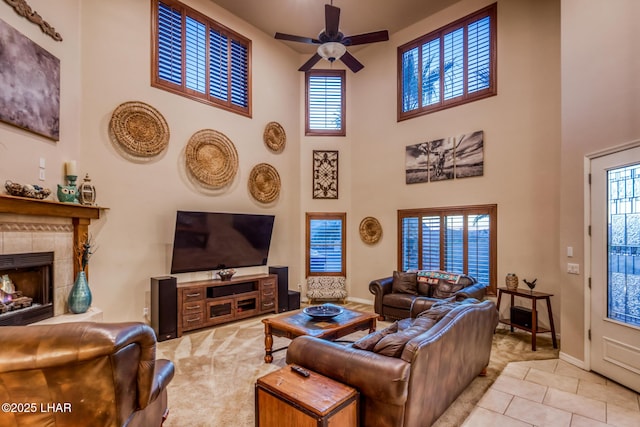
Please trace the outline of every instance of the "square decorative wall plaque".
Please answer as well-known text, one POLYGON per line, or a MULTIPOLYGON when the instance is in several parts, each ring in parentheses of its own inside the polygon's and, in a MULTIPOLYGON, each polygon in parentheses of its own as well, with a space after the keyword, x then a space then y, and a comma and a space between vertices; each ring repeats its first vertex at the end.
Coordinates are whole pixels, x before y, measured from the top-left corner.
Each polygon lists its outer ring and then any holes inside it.
POLYGON ((338 199, 338 151, 327 151, 313 150, 313 199, 338 199))

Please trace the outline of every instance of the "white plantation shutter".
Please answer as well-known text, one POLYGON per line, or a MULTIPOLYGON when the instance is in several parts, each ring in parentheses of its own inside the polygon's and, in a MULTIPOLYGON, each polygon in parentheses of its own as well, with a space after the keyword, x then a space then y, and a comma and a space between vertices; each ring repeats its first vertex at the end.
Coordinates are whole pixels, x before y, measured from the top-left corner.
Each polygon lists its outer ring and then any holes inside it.
POLYGON ((158 29, 158 45, 159 49, 158 60, 158 73, 160 78, 169 82, 181 85, 182 77, 182 20, 180 11, 172 8, 160 2, 158 13, 159 24, 158 29))
POLYGON ((324 70, 313 70, 306 73, 307 98, 306 111, 306 117, 307 121, 306 130, 307 134, 331 134, 344 135, 344 108, 345 104, 344 93, 345 75, 344 71, 324 70))
POLYGON ((343 255, 342 251, 343 225, 341 220, 337 219, 331 219, 321 220, 310 220, 310 250, 311 254, 310 261, 310 272, 315 273, 338 273, 342 271, 342 259, 343 255))

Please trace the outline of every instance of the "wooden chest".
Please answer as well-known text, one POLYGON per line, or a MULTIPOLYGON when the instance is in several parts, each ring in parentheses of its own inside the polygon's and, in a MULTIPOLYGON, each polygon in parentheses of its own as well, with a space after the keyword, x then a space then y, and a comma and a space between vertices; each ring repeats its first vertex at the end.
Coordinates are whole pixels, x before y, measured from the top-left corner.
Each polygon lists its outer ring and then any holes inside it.
POLYGON ((257 427, 356 427, 358 423, 358 401, 359 393, 353 388, 311 371, 309 377, 304 377, 292 371, 289 365, 279 370, 264 376, 258 379, 255 386, 255 415, 257 427))

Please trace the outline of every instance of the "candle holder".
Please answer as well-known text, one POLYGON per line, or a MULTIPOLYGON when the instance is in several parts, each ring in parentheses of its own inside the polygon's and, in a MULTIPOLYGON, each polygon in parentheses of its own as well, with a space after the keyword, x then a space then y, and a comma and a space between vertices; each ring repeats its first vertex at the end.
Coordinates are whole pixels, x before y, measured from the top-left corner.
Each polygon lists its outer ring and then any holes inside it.
POLYGON ((77 189, 76 185, 77 175, 66 175, 66 180, 68 181, 68 185, 62 185, 58 184, 57 196, 59 201, 67 203, 79 203, 77 196, 77 189))
POLYGON ((78 187, 77 195, 81 204, 90 206, 95 204, 96 198, 96 191, 95 186, 91 185, 91 180, 88 173, 87 173, 82 184, 78 187))

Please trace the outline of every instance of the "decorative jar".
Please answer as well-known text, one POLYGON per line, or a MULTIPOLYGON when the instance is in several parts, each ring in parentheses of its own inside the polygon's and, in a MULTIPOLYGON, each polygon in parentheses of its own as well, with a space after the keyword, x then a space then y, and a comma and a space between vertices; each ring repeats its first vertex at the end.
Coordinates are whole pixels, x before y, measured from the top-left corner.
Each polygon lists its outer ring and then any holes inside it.
POLYGON ((518 287, 518 277, 516 274, 512 273, 508 273, 506 276, 505 281, 507 289, 512 290, 516 290, 518 287))

